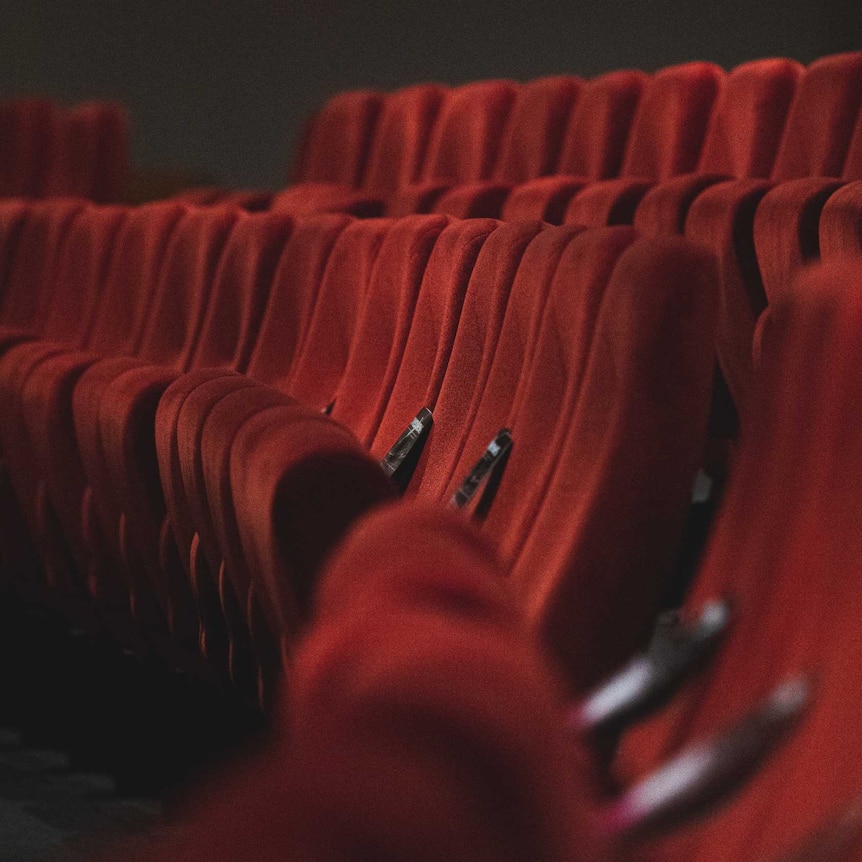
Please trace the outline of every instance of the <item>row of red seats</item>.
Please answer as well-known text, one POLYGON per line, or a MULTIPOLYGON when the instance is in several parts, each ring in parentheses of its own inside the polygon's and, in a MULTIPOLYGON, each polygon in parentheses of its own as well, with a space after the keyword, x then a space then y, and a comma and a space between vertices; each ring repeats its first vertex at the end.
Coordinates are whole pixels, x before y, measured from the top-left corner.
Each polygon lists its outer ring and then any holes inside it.
MULTIPOLYGON (((577 735, 567 689, 535 645, 517 598, 480 530, 438 508, 399 503, 363 517, 324 568, 311 627, 295 655, 276 739, 260 753, 197 796, 184 822, 154 849, 126 848, 127 859, 298 859, 529 859, 788 860, 830 862, 857 859, 862 848, 862 756, 855 739, 860 716, 856 558, 860 539, 855 511, 862 471, 854 429, 862 364, 862 254, 806 272, 770 312, 764 332, 750 425, 717 527, 683 615, 694 615, 703 603, 724 595, 732 608, 732 621, 707 670, 656 717, 627 733, 610 782, 595 742, 577 735), (700 785, 701 795, 679 792, 711 766, 726 779, 751 762, 739 753, 769 744, 789 723, 795 731, 781 748, 757 760, 758 769, 741 793, 698 822, 704 799, 714 802, 723 785, 700 785), (785 681, 807 673, 814 689, 785 681), (768 704, 751 715, 752 703, 768 704)), ((619 681, 605 691, 605 703, 626 698, 619 681)))
MULTIPOLYGON (((702 449, 712 375, 716 290, 709 257, 678 239, 645 241, 626 227, 599 230, 430 216, 360 221, 333 215, 305 219, 167 204, 131 209, 58 203, 4 206, 5 279, 0 438, 13 492, 43 566, 11 565, 21 589, 41 591, 81 626, 105 625, 134 649, 159 649, 177 664, 199 666, 201 654, 244 689, 289 656, 322 559, 356 515, 397 492, 376 464, 424 407, 434 420, 405 495, 446 503, 501 428, 509 428, 514 444, 491 505, 481 514, 486 532, 495 538, 533 626, 566 665, 573 688, 580 689, 617 664, 648 635, 679 537, 702 449), (612 630, 593 607, 616 609, 612 630)), ((12 528, 7 542, 19 544, 24 532, 12 528)))
POLYGON ((0 103, 0 197, 47 198, 61 196, 83 197, 99 203, 117 202, 125 199, 128 181, 129 141, 128 116, 121 106, 112 102, 88 102, 66 109, 48 99, 19 99, 0 103))
POLYGON ((841 245, 844 202, 853 207, 862 175, 862 54, 843 54, 818 60, 806 68, 787 60, 753 61, 727 73, 710 64, 696 63, 665 69, 652 76, 620 71, 589 81, 567 78, 541 79, 519 87, 505 82, 483 82, 446 92, 432 86, 413 88, 385 97, 367 92, 338 95, 311 125, 298 162, 297 184, 272 199, 273 208, 294 213, 342 208, 359 214, 424 212, 584 225, 633 224, 647 235, 681 234, 713 251, 719 261, 722 301, 717 350, 723 374, 736 405, 744 410, 757 322, 769 298, 781 294, 802 264, 819 258, 821 242, 841 245), (352 178, 322 174, 325 165, 352 166, 352 178), (357 194, 356 164, 368 164, 366 187, 357 194), (428 155, 419 151, 430 140, 428 155))

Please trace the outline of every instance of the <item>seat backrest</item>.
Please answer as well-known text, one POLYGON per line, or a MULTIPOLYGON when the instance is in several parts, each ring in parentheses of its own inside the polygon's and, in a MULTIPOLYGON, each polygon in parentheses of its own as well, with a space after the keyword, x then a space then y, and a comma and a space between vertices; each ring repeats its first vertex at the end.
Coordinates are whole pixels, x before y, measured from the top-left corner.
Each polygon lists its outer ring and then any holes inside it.
POLYGON ((332 415, 354 432, 362 444, 371 445, 397 374, 426 267, 438 237, 449 222, 445 216, 415 216, 398 220, 389 230, 377 257, 367 292, 356 324, 344 374, 335 396, 332 415))
POLYGON ((192 356, 223 249, 232 228, 240 216, 240 212, 219 208, 190 210, 173 230, 165 255, 165 261, 136 354, 146 361, 185 370, 192 356))
POLYGON ((862 180, 862 111, 860 111, 851 139, 845 160, 841 175, 842 178, 849 181, 857 181, 862 180))
POLYGON ((392 612, 347 616, 314 629, 296 663, 291 727, 297 755, 295 796, 303 810, 307 846, 320 847, 318 859, 350 858, 360 846, 374 846, 376 858, 417 860, 468 859, 478 862, 513 862, 519 860, 605 859, 588 809, 589 783, 584 754, 567 734, 560 720, 561 685, 535 645, 510 631, 474 622, 467 613, 392 612))
POLYGON ((130 208, 127 212, 114 245, 110 265, 105 275, 105 286, 87 337, 87 347, 107 355, 130 355, 135 352, 143 336, 143 331, 154 300, 171 235, 188 211, 188 207, 176 202, 163 202, 130 208))
POLYGON ((510 565, 522 547, 557 465, 557 459, 583 383, 585 369, 604 293, 618 258, 635 239, 635 230, 626 226, 585 232, 573 238, 560 258, 545 305, 530 366, 523 370, 507 424, 513 439, 512 450, 483 527, 495 539, 503 561, 510 565))
POLYGON ((552 173, 558 161, 565 131, 582 85, 581 79, 570 76, 553 76, 533 80, 519 86, 511 110, 505 132, 491 178, 497 182, 518 183, 552 173))
POLYGON ((780 58, 751 61, 736 67, 725 78, 712 115, 698 167, 699 172, 721 174, 741 178, 769 176, 779 148, 791 101, 805 69, 795 61, 780 58))
POLYGON ((86 343, 88 330, 103 299, 105 286, 105 276, 125 213, 124 208, 93 206, 81 210, 69 227, 54 276, 57 283, 42 331, 42 336, 46 339, 78 346, 86 343))
POLYGON ((50 144, 47 171, 40 190, 42 196, 47 197, 66 195, 88 198, 97 202, 118 202, 125 190, 128 161, 128 119, 121 106, 115 103, 90 102, 57 113, 50 144))
POLYGON ((29 204, 10 268, 0 310, 0 322, 11 327, 31 327, 38 333, 44 324, 56 284, 54 275, 64 241, 72 220, 86 205, 83 201, 63 200, 29 204))
POLYGON ((611 672, 648 640, 683 530, 694 480, 704 448, 715 360, 714 338, 718 306, 718 286, 714 262, 707 252, 678 238, 637 239, 619 258, 605 292, 576 408, 556 457, 554 472, 512 575, 530 626, 566 671, 572 691, 581 691, 611 672))
POLYGON ((520 613, 491 543, 467 518, 434 502, 383 507, 363 517, 351 530, 333 554, 321 573, 314 600, 314 620, 325 623, 346 614, 375 613, 388 609, 419 611, 453 612, 465 618, 490 623, 504 630, 518 631, 520 624, 520 613))
POLYGON ((784 134, 770 178, 778 182, 805 177, 840 177, 843 168, 851 138, 862 104, 862 52, 837 55, 821 58, 810 65, 801 79, 790 107, 784 134))
POLYGON ((598 180, 617 176, 621 167, 630 130, 640 99, 649 79, 643 72, 621 69, 584 82, 570 115, 555 173, 598 180))
POLYGON ((346 227, 333 246, 318 293, 303 349, 292 366, 285 390, 292 398, 322 411, 331 404, 345 370, 357 320, 381 246, 392 224, 392 219, 360 219, 346 227))
POLYGON ((444 498, 448 500, 474 466, 489 443, 509 420, 518 384, 524 369, 529 366, 536 345, 538 329, 549 289, 564 250, 573 237, 583 229, 578 226, 566 226, 559 229, 541 231, 529 245, 524 253, 511 288, 504 319, 483 390, 473 396, 479 401, 471 410, 474 415, 459 458, 446 481, 444 498))
POLYGON ((518 88, 511 81, 489 80, 464 85, 453 89, 446 96, 435 123, 421 175, 421 181, 446 181, 454 183, 464 183, 490 178, 518 88))
POLYGON ((47 167, 48 143, 51 136, 56 110, 55 104, 46 99, 15 99, 0 105, 0 195, 32 197, 37 196, 47 167))
POLYGON ((18 244, 28 210, 27 204, 22 200, 14 199, 0 200, 0 319, 2 319, 3 299, 12 265, 14 260, 18 244))
POLYGON ((331 182, 358 188, 362 183, 369 148, 383 100, 383 94, 372 90, 357 90, 339 93, 328 100, 307 123, 303 132, 291 177, 292 182, 331 182))
POLYGON ((427 265, 397 373, 371 447, 372 455, 381 460, 423 407, 434 409, 442 380, 448 365, 467 289, 478 257, 484 243, 498 225, 494 219, 472 219, 452 223, 440 234, 427 265))
POLYGON ((262 316, 274 282, 274 275, 294 227, 293 220, 285 214, 273 213, 245 214, 237 220, 224 247, 210 293, 205 316, 190 365, 197 368, 225 367, 240 370, 245 368, 259 332, 262 316))
POLYGON ((364 175, 363 186, 371 190, 391 191, 410 184, 418 180, 433 127, 449 88, 434 84, 423 84, 405 88, 388 94, 384 98, 371 144, 367 170, 364 175))
POLYGON ((290 238, 278 264, 255 342, 245 370, 248 375, 259 381, 284 388, 290 376, 290 371, 300 352, 330 255, 338 238, 351 222, 349 215, 327 214, 297 220, 290 238))
POLYGON ((446 370, 434 408, 434 420, 405 496, 437 501, 445 492, 450 475, 460 457, 464 441, 470 430, 492 364, 516 273, 528 246, 545 227, 541 222, 513 222, 501 224, 484 243, 471 276, 446 370))
POLYGON ((708 672, 667 711, 635 731, 622 748, 624 768, 637 773, 682 744, 726 724, 741 712, 741 706, 794 674, 814 674, 814 697, 807 716, 786 749, 772 756, 756 780, 711 819, 688 835, 686 859, 711 860, 743 854, 751 858, 780 858, 857 799, 862 780, 862 753, 856 732, 862 699, 859 676, 854 670, 862 659, 859 618, 860 583, 856 566, 862 545, 854 510, 862 487, 862 449, 857 434, 858 393, 862 382, 862 354, 858 335, 862 326, 862 273, 856 261, 814 267, 798 276, 794 290, 770 306, 750 419, 710 543, 686 604, 691 608, 701 606, 706 596, 726 595, 734 609, 734 624, 708 672))
POLYGON ((662 181, 679 174, 693 172, 697 166, 711 114, 725 74, 718 66, 709 63, 695 62, 664 68, 650 78, 638 106, 632 125, 620 174, 621 176, 662 181))

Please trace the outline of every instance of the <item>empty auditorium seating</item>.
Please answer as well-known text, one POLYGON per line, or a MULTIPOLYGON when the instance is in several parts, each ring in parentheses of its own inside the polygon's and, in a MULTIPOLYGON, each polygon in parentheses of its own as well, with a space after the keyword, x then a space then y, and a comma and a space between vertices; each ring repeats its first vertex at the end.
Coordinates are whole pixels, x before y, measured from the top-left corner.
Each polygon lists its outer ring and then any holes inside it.
POLYGON ((783 137, 769 180, 744 180, 720 183, 702 192, 691 204, 685 224, 685 236, 713 250, 720 265, 722 289, 722 310, 718 342, 719 361, 732 396, 743 409, 752 369, 752 345, 756 323, 767 302, 766 285, 771 293, 778 292, 804 260, 817 256, 817 225, 820 208, 838 182, 804 178, 840 177, 859 111, 862 54, 829 56, 810 65, 801 78, 789 110, 783 137), (776 206, 764 202, 774 184, 776 206))
MULTIPOLYGON (((418 85, 388 94, 382 98, 368 149, 367 162, 361 175, 334 177, 317 176, 312 165, 306 165, 301 154, 297 163, 295 179, 291 186, 273 198, 272 207, 296 214, 332 211, 349 212, 359 215, 372 215, 381 213, 389 194, 418 180, 435 120, 448 91, 438 85, 418 85)), ((360 151, 363 144, 340 132, 332 119, 332 125, 311 123, 304 151, 315 149, 314 136, 339 136, 339 145, 347 147, 353 144, 360 151)), ((331 163, 338 161, 337 154, 317 151, 315 158, 331 163)), ((362 118, 372 116, 368 108, 362 118)), ((331 103, 323 111, 332 109, 331 103)))
POLYGON ((306 124, 292 171, 291 180, 295 182, 331 182, 356 187, 360 186, 368 150, 382 102, 381 94, 371 90, 357 90, 338 94, 328 101, 306 124))
POLYGON ((435 211, 461 217, 498 216, 511 184, 523 182, 552 173, 557 165, 571 112, 578 100, 583 84, 579 79, 560 76, 534 80, 519 86, 505 128, 488 182, 471 184, 464 181, 439 199, 434 206, 435 211))
MULTIPOLYGON (((194 805, 187 825, 147 858, 492 859, 650 858, 656 862, 813 859, 841 845, 862 787, 862 752, 858 751, 857 509, 861 465, 855 430, 862 357, 862 53, 827 56, 806 66, 781 58, 746 62, 727 72, 706 61, 584 78, 568 75, 337 93, 308 123, 288 188, 277 193, 197 188, 158 204, 119 204, 127 170, 126 115, 116 105, 93 102, 66 109, 36 98, 0 103, 0 472, 0 691, 35 698, 30 714, 71 709, 97 767, 113 759, 126 720, 132 761, 158 761, 165 787, 219 746, 218 710, 276 735, 194 805), (741 417, 726 462, 715 453, 718 429, 726 385, 741 417), (175 722, 189 751, 178 757, 163 743, 175 722)), ((0 701, 0 721, 29 715, 0 701)))
MULTIPOLYGON (((646 82, 631 123, 618 179, 584 176, 577 179, 561 177, 524 192, 515 190, 502 211, 505 218, 544 217, 552 200, 557 213, 565 207, 564 219, 568 222, 593 226, 630 223, 638 201, 653 183, 693 170, 697 165, 715 100, 723 82, 724 74, 717 66, 705 63, 690 63, 661 70, 646 82)), ((590 123, 590 116, 583 116, 583 122, 590 123)))
POLYGON ((646 768, 669 749, 715 725, 753 692, 762 692, 791 667, 813 673, 818 694, 811 715, 797 737, 724 813, 661 850, 662 858, 725 859, 737 855, 780 858, 803 842, 805 836, 829 824, 858 795, 860 763, 852 731, 858 722, 857 676, 850 670, 858 661, 858 621, 853 611, 858 584, 853 562, 858 552, 859 532, 851 513, 860 478, 854 416, 859 384, 860 269, 857 261, 831 264, 798 277, 793 290, 773 304, 762 337, 760 375, 736 471, 703 566, 697 577, 689 600, 694 606, 706 596, 728 595, 739 616, 714 666, 662 716, 631 736, 624 746, 621 769, 634 773, 646 768))
POLYGON ((104 203, 122 201, 127 193, 129 148, 129 120, 124 109, 115 102, 91 102, 65 109, 46 99, 20 99, 0 103, 0 195, 33 198, 67 196, 81 197, 104 203))

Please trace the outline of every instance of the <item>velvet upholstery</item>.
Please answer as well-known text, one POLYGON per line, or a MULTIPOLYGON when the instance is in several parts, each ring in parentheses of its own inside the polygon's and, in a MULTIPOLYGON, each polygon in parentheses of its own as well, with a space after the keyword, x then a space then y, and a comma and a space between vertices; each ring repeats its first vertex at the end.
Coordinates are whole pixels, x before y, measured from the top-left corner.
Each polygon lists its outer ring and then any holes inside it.
POLYGON ((519 86, 509 117, 494 167, 487 182, 463 183, 448 191, 434 204, 433 211, 462 218, 477 217, 498 217, 505 199, 512 185, 550 174, 558 162, 565 132, 573 107, 577 102, 582 85, 580 79, 564 76, 535 79, 519 86))
POLYGON ((291 177, 293 182, 314 182, 337 183, 356 188, 361 185, 369 149, 383 101, 383 95, 373 90, 357 90, 336 94, 306 123, 291 177))
POLYGON ((399 216, 430 211, 439 197, 454 184, 490 179, 518 90, 517 86, 508 81, 489 80, 465 85, 451 90, 447 95, 439 112, 429 143, 422 171, 416 183, 401 188, 390 198, 387 208, 387 215, 399 216))
POLYGON ((542 231, 540 222, 514 222, 498 226, 482 246, 467 290, 450 355, 434 406, 434 420, 405 494, 432 500, 440 499, 448 486, 450 475, 460 457, 465 438, 471 428, 493 361, 515 279, 530 244, 542 231))
POLYGON ((714 364, 714 330, 719 300, 715 272, 709 255, 676 238, 635 241, 620 257, 605 292, 580 394, 557 458, 553 475, 511 574, 529 625, 565 668, 571 689, 580 691, 612 670, 648 639, 685 521, 695 475, 704 447, 714 364))
POLYGON ((427 264, 439 236, 449 222, 444 216, 417 216, 398 221, 390 230, 380 250, 364 304, 357 321, 344 375, 335 394, 332 417, 351 429, 363 445, 369 445, 376 432, 397 374, 427 264))
POLYGON ((693 171, 697 166, 716 99, 723 83, 724 73, 716 66, 706 63, 689 63, 665 68, 652 77, 639 103, 632 125, 620 173, 620 179, 611 179, 590 184, 573 197, 566 210, 565 221, 590 226, 631 223, 637 204, 653 182, 665 180, 677 175, 693 171))
POLYGON ((604 294, 618 258, 636 237, 632 228, 620 227, 582 233, 573 239, 560 258, 546 299, 531 361, 522 368, 511 411, 504 425, 512 432, 513 446, 490 510, 483 520, 483 528, 496 539, 500 555, 507 566, 517 557, 547 492, 547 486, 557 469, 559 456, 570 419, 576 408, 604 294))
POLYGON ((428 493, 439 493, 446 502, 461 484, 489 443, 508 421, 521 375, 530 364, 551 282, 565 248, 582 229, 575 226, 566 226, 559 229, 543 231, 533 240, 525 251, 511 288, 503 322, 492 356, 488 356, 490 367, 483 365, 484 383, 472 396, 469 410, 473 420, 463 430, 459 448, 454 449, 453 454, 457 459, 453 466, 441 470, 428 487, 428 493))
POLYGON ((506 220, 538 219, 554 224, 562 223, 566 206, 574 193, 589 181, 617 176, 620 170, 631 125, 648 78, 642 73, 634 71, 618 71, 605 74, 582 84, 568 122, 559 158, 551 176, 521 182, 510 191, 503 206, 502 217, 506 220))
POLYGON ((666 859, 717 859, 740 853, 778 858, 837 815, 857 795, 860 778, 856 736, 844 729, 858 724, 857 676, 850 670, 858 661, 855 606, 858 581, 853 575, 859 537, 851 515, 860 477, 854 420, 859 384, 860 270, 846 259, 798 275, 794 289, 771 304, 762 342, 760 371, 749 426, 715 531, 686 606, 696 608, 707 596, 726 595, 734 605, 737 621, 713 668, 669 709, 632 735, 623 748, 622 767, 626 773, 639 773, 668 750, 739 715, 740 705, 794 673, 815 673, 817 696, 807 719, 787 748, 775 756, 735 801, 714 818, 657 850, 666 859))
POLYGON ((781 285, 806 260, 818 256, 817 226, 820 210, 836 184, 834 179, 818 182, 810 178, 839 176, 845 160, 860 107, 862 54, 844 54, 820 59, 809 66, 800 80, 791 103, 782 140, 769 181, 745 180, 718 184, 702 193, 691 206, 686 223, 685 236, 713 250, 720 263, 722 306, 718 345, 719 359, 731 394, 743 413, 752 371, 751 349, 757 320, 766 304, 764 277, 770 282, 769 292, 781 291, 781 285), (780 184, 770 193, 774 182, 780 184))
POLYGON ((369 448, 375 458, 382 459, 396 440, 424 406, 433 411, 443 378, 450 363, 453 345, 468 287, 481 249, 498 224, 495 220, 479 219, 453 223, 441 232, 428 261, 396 377, 388 396, 386 407, 369 448))
POLYGON ((404 88, 384 96, 370 144, 367 163, 360 190, 348 183, 304 182, 295 183, 273 197, 272 208, 284 210, 295 215, 327 211, 347 212, 358 215, 369 216, 381 213, 388 195, 394 191, 417 181, 423 164, 430 136, 447 89, 439 85, 425 84, 404 88))
POLYGON ((710 122, 696 172, 667 180, 650 189, 638 205, 633 224, 642 232, 651 235, 681 234, 684 230, 685 219, 692 202, 704 189, 725 178, 764 178, 769 176, 782 140, 784 127, 791 101, 804 70, 800 64, 784 59, 766 59, 742 64, 731 71, 724 80, 710 122))

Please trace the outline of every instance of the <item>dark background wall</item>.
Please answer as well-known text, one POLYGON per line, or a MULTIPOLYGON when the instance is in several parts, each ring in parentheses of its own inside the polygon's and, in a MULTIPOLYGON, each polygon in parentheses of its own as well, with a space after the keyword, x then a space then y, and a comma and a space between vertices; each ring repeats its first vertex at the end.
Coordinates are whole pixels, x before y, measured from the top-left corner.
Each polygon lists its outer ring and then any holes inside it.
POLYGON ((809 61, 823 54, 862 48, 862 0, 787 0, 780 4, 758 0, 667 0, 657 3, 604 0, 507 2, 503 0, 331 0, 222 2, 217 0, 0 0, 0 97, 21 93, 43 93, 71 101, 98 96, 120 98, 130 107, 135 127, 134 160, 147 168, 179 167, 202 171, 235 185, 277 186, 283 183, 296 134, 304 116, 335 90, 363 86, 390 88, 419 80, 454 82, 496 76, 524 78, 563 71, 589 75, 628 65, 648 70, 691 59, 708 59, 727 67, 758 56, 781 55, 809 61))

